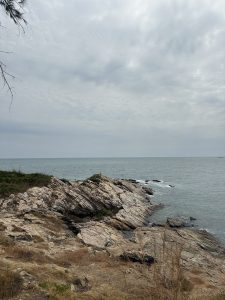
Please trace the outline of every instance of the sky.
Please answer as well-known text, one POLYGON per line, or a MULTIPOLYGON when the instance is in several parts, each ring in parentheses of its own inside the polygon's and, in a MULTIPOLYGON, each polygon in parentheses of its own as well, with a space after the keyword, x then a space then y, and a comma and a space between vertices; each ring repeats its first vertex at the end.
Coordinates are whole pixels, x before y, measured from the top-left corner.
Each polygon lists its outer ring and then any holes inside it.
POLYGON ((27 157, 120 157, 183 156, 225 156, 225 0, 105 0, 72 0, 68 1, 56 0, 27 0, 24 12, 28 22, 24 33, 0 12, 0 19, 3 26, 0 30, 0 49, 11 53, 0 53, 0 58, 7 66, 7 71, 15 76, 15 80, 10 80, 14 93, 14 97, 10 108, 11 99, 9 93, 0 80, 0 158, 27 157))

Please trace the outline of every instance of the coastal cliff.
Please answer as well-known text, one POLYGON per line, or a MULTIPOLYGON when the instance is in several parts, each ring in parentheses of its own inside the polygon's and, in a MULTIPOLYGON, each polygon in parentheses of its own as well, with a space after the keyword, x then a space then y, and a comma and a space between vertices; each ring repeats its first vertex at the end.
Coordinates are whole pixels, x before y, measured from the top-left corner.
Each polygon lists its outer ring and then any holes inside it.
POLYGON ((148 217, 162 205, 152 203, 151 197, 153 191, 131 180, 111 179, 101 174, 97 174, 83 181, 74 181, 62 180, 52 177, 46 186, 30 187, 24 192, 0 197, 0 299, 125 299, 222 299, 225 285, 225 250, 216 239, 207 232, 181 226, 173 226, 171 220, 167 224, 149 225, 148 217))

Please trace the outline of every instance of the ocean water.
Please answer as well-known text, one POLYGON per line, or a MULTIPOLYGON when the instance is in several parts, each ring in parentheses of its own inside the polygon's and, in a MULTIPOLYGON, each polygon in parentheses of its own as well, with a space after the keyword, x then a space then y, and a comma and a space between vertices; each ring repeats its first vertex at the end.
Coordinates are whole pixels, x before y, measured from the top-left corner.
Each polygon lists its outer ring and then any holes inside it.
POLYGON ((151 217, 151 221, 163 221, 170 216, 191 216, 196 218, 196 224, 199 228, 203 228, 214 234, 225 244, 225 158, 75 158, 69 158, 67 159, 0 159, 0 170, 20 170, 24 172, 42 172, 54 175, 60 178, 75 179, 83 179, 100 172, 108 176, 115 178, 129 178, 136 179, 141 181, 150 180, 149 184, 155 191, 153 198, 154 202, 166 204, 164 208, 158 211, 151 217), (154 178, 162 182, 153 182, 154 178))

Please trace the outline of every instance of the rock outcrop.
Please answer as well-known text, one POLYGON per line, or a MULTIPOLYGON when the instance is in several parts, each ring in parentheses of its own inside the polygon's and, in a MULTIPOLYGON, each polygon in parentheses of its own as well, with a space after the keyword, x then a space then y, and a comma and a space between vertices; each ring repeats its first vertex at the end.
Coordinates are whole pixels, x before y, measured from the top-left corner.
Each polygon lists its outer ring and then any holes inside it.
POLYGON ((66 182, 53 177, 48 187, 35 187, 28 189, 26 193, 12 194, 8 198, 0 200, 0 208, 2 213, 7 212, 19 213, 24 214, 32 211, 53 212, 57 212, 72 222, 81 223, 90 219, 105 219, 105 222, 116 228, 127 230, 136 228, 147 224, 146 221, 147 216, 151 215, 157 205, 152 204, 148 195, 153 193, 150 188, 143 188, 126 180, 113 180, 101 175, 95 175, 84 181, 66 182))
POLYGON ((49 299, 49 295, 55 295, 59 292, 65 293, 65 297, 60 299, 163 299, 173 299, 173 292, 180 295, 175 299, 180 299, 188 293, 196 299, 211 299, 207 296, 223 292, 225 279, 224 247, 212 236, 205 231, 201 231, 191 228, 185 228, 187 219, 169 218, 166 226, 148 226, 147 219, 159 205, 153 204, 151 200, 152 190, 141 186, 136 181, 111 179, 101 175, 95 175, 85 181, 70 181, 53 178, 48 186, 28 189, 25 193, 13 194, 6 198, 0 199, 0 269, 7 273, 8 268, 23 278, 23 289, 17 299, 49 299), (128 289, 123 288, 125 283, 128 289), (161 297, 158 290, 162 291, 161 297))

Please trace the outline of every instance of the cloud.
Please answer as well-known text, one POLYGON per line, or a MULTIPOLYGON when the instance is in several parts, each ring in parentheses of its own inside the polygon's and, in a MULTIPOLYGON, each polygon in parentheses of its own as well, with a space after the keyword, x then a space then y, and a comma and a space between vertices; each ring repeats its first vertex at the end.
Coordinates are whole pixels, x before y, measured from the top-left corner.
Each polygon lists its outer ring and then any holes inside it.
MULTIPOLYGON (((8 111, 10 99, 4 91, 0 91, 0 103, 1 133, 15 135, 15 141, 19 141, 25 131, 32 137, 39 136, 32 140, 32 149, 25 150, 24 155, 31 156, 44 140, 48 149, 40 151, 40 156, 50 155, 55 156, 58 150, 62 156, 111 156, 142 155, 146 156, 169 155, 223 155, 225 150, 225 84, 225 52, 225 5, 222 0, 210 1, 146 0, 123 1, 109 0, 103 2, 99 0, 74 0, 67 3, 57 0, 48 3, 42 0, 27 2, 26 15, 29 23, 25 34, 18 35, 18 31, 8 20, 4 19, 6 29, 2 30, 0 49, 14 52, 4 57, 10 72, 15 74, 17 78, 13 83, 15 91, 15 97, 11 111, 8 111), (81 140, 70 154, 67 149, 74 144, 74 139, 81 140), (57 135, 64 140, 56 151, 57 135), (99 146, 91 147, 90 143, 96 142, 99 146), (198 147, 186 147, 194 142, 198 147), (13 124, 22 124, 21 130, 13 124), (48 145, 46 135, 51 141, 48 145), (172 146, 167 142, 172 139, 172 146)), ((7 156, 7 144, 0 151, 0 156, 7 156)), ((13 156, 18 156, 15 142, 13 156)))

